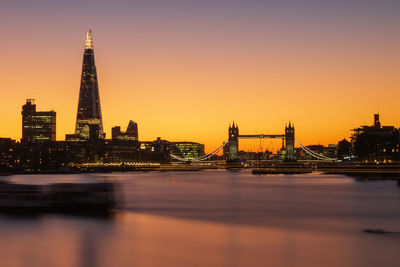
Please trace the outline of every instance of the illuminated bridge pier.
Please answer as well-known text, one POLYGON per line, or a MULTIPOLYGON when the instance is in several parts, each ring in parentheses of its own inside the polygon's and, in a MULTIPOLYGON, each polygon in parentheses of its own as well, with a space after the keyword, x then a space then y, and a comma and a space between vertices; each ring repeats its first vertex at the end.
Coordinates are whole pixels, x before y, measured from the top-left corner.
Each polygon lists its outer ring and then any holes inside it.
POLYGON ((227 149, 225 150, 227 157, 228 161, 233 161, 238 160, 239 143, 239 139, 271 139, 282 138, 282 145, 285 149, 285 161, 295 161, 294 152, 295 134, 294 125, 289 122, 288 126, 285 127, 285 134, 269 134, 247 135, 240 135, 239 132, 238 125, 233 122, 232 126, 229 124, 228 140, 227 149))

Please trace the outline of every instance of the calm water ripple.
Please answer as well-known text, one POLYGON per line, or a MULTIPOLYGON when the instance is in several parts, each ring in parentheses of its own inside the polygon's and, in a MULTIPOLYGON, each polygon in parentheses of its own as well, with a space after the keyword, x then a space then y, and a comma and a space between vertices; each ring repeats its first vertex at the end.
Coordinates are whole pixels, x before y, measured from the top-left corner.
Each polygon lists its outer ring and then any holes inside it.
POLYGON ((18 218, 0 215, 0 267, 29 266, 174 266, 380 266, 398 266, 400 259, 400 235, 395 233, 400 231, 400 187, 392 181, 360 182, 346 176, 317 174, 297 175, 254 176, 249 171, 231 172, 214 170, 197 172, 123 173, 83 175, 18 175, 0 178, 17 183, 43 184, 61 182, 115 181, 119 186, 118 193, 120 204, 114 216, 109 218, 78 217, 62 215, 45 215, 35 218, 18 218), (393 233, 380 235, 364 233, 363 229, 383 229, 393 233))

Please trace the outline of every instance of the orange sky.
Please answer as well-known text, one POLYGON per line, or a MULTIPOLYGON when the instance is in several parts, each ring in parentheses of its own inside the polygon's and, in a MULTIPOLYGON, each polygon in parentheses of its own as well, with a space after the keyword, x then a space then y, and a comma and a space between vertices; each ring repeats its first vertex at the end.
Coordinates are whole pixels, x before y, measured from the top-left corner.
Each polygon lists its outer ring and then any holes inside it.
MULTIPOLYGON (((69 9, 25 9, 11 6, 0 11, 0 22, 8 27, 1 27, 0 100, 0 137, 21 138, 21 107, 27 98, 35 98, 38 110, 54 109, 57 113, 57 140, 64 140, 66 133, 74 133, 85 32, 90 27, 93 32, 104 127, 109 138, 112 126, 119 125, 125 128, 131 119, 139 123, 139 140, 153 140, 159 136, 170 141, 194 141, 206 144, 206 151, 211 151, 227 139, 228 124, 235 120, 239 125, 240 134, 283 133, 285 124, 290 120, 295 122, 297 139, 305 145, 337 143, 342 138, 349 137, 351 129, 362 124, 372 124, 373 113, 380 112, 382 124, 400 126, 398 103, 400 96, 400 22, 394 10, 385 9, 373 10, 356 8, 349 10, 322 8, 311 11, 287 8, 273 11, 256 8, 209 9, 149 8, 126 10, 122 7, 111 10, 101 9, 92 11, 90 20, 86 17, 88 9, 81 10, 73 6, 69 9)), ((260 141, 242 141, 239 149, 259 151, 260 141)), ((280 141, 263 140, 262 149, 280 146, 280 141)))

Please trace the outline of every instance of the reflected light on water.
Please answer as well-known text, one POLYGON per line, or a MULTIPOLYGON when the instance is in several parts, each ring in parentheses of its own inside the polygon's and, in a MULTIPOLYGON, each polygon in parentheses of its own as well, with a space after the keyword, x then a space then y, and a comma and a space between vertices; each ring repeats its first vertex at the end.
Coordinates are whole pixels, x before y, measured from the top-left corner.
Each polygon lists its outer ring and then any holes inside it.
MULTIPOLYGON (((400 237, 394 234, 376 235, 363 233, 361 229, 382 227, 394 231, 398 230, 400 192, 395 184, 386 182, 358 183, 351 179, 339 176, 327 177, 311 175, 265 177, 253 176, 247 172, 232 173, 218 171, 214 172, 172 173, 110 174, 109 179, 118 181, 122 184, 125 206, 118 209, 114 217, 98 218, 48 214, 35 218, 17 218, 0 215, 0 266, 14 267, 27 266, 53 267, 164 266, 303 266, 311 267, 318 266, 397 266, 400 261, 399 247, 400 237), (324 178, 329 183, 323 184, 324 178)), ((75 181, 76 177, 65 176, 61 179, 75 181)), ((82 177, 83 182, 93 178, 82 177)))
POLYGON ((16 222, 2 219, 1 229, 5 224, 11 224, 7 232, 1 231, 0 255, 2 266, 14 267, 19 266, 93 266, 225 266, 376 266, 377 262, 371 252, 388 254, 396 253, 400 240, 391 238, 387 239, 385 249, 380 249, 379 240, 369 236, 363 236, 358 233, 350 234, 333 234, 292 229, 262 227, 258 226, 232 225, 222 223, 206 222, 126 212, 119 214, 115 220, 89 220, 85 219, 48 217, 36 222, 16 222))

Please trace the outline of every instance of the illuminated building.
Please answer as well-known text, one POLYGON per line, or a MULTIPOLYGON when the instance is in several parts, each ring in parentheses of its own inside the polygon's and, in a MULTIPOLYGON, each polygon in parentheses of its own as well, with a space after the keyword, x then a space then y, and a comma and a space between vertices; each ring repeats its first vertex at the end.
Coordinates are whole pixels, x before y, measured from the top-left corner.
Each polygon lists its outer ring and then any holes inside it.
POLYGON ((41 143, 56 140, 56 111, 36 111, 36 106, 33 99, 27 99, 25 105, 23 105, 21 115, 22 113, 22 136, 21 143, 41 143))
POLYGON ((94 57, 93 42, 92 33, 90 29, 86 34, 85 48, 84 52, 79 99, 77 114, 75 134, 66 136, 67 141, 82 141, 90 139, 104 139, 105 135, 103 129, 100 101, 98 83, 97 74, 94 57))
POLYGON ((126 132, 121 132, 121 128, 120 126, 116 126, 112 128, 112 140, 125 140, 138 141, 138 127, 137 123, 131 120, 128 125, 126 132))
POLYGON ((204 144, 197 143, 195 142, 171 142, 170 145, 170 150, 171 154, 187 159, 191 159, 198 158, 204 155, 204 144))
POLYGON ((17 160, 15 146, 16 148, 16 142, 10 138, 0 138, 0 172, 5 172, 9 169, 16 167, 14 166, 16 161, 17 160))

